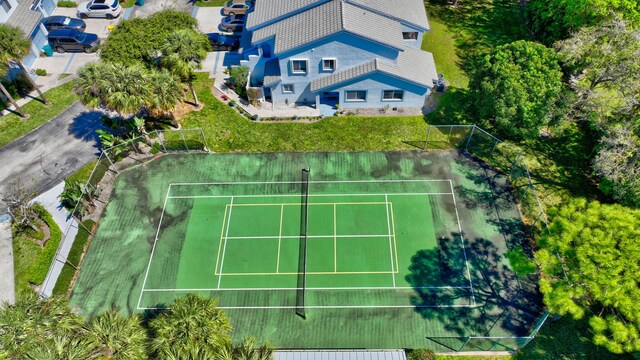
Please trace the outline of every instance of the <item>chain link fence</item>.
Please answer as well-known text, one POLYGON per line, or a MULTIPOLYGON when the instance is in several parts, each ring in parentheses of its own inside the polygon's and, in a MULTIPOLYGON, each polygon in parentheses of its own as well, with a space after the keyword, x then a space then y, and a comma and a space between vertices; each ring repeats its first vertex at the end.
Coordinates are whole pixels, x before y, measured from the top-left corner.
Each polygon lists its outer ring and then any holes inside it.
POLYGON ((501 140, 475 125, 429 125, 423 149, 428 150, 459 149, 467 152, 500 170, 507 175, 514 189, 521 213, 526 224, 539 229, 547 229, 547 217, 536 190, 529 171, 526 165, 524 156, 519 149, 501 140))
MULTIPOLYGON (((100 186, 105 183, 113 183, 118 173, 130 167, 142 164, 154 158, 157 154, 187 151, 208 152, 208 146, 202 129, 180 129, 176 130, 155 130, 111 147, 102 149, 94 167, 86 183, 69 189, 65 185, 66 198, 74 201, 69 214, 78 221, 71 221, 64 232, 65 235, 60 244, 46 278, 39 291, 42 298, 50 296, 75 238, 76 231, 70 231, 73 227, 77 228, 82 225, 82 221, 108 202, 111 190, 110 186, 100 186)), ((90 228, 85 231, 92 233, 90 228)))

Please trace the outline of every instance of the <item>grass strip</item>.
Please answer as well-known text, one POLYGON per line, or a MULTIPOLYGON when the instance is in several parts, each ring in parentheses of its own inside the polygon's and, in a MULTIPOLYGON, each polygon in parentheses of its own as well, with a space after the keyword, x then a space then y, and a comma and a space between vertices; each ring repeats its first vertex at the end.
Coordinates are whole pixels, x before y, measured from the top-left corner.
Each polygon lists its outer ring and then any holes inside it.
POLYGON ((91 234, 87 229, 92 229, 95 223, 94 221, 89 219, 82 222, 82 226, 79 227, 78 232, 75 238, 71 249, 67 258, 67 263, 64 264, 62 271, 53 290, 53 295, 58 295, 65 296, 76 271, 76 269, 79 265, 85 247, 91 234))
POLYGON ((20 137, 30 132, 59 114, 66 109, 78 99, 72 90, 73 82, 70 82, 45 92, 45 96, 51 105, 46 106, 38 100, 35 99, 22 106, 23 111, 31 117, 24 119, 14 113, 0 117, 0 127, 2 130, 0 133, 0 147, 5 146, 20 137))
POLYGON ((35 262, 28 272, 28 282, 38 285, 42 284, 46 277, 61 240, 62 238, 62 232, 49 213, 41 204, 34 204, 34 209, 45 223, 49 226, 50 232, 50 238, 45 245, 41 252, 39 253, 35 262))

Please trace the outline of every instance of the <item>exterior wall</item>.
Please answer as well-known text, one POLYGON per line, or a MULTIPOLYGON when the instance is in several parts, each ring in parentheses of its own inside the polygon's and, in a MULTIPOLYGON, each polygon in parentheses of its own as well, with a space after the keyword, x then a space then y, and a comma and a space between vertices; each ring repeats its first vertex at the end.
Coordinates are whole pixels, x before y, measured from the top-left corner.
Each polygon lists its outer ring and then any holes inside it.
POLYGON ((340 108, 344 109, 365 108, 382 108, 386 106, 402 108, 421 108, 430 92, 429 88, 419 86, 384 74, 376 73, 366 78, 354 81, 350 83, 342 84, 338 88, 328 89, 324 91, 338 92, 340 108), (362 102, 360 101, 352 102, 345 99, 345 92, 353 90, 363 90, 367 91, 366 101, 362 102), (403 100, 399 101, 391 101, 382 99, 383 90, 404 90, 403 100))
POLYGON ((48 43, 47 38, 47 33, 45 28, 40 23, 31 35, 32 39, 31 49, 31 53, 26 56, 23 60, 24 66, 30 67, 34 64, 36 60, 40 55, 44 46, 48 43))
POLYGON ((424 31, 421 29, 416 28, 405 24, 401 24, 402 32, 417 32, 418 36, 416 40, 404 40, 404 45, 415 49, 420 49, 424 35, 424 31))
POLYGON ((17 0, 4 0, 7 1, 11 8, 10 8, 8 12, 1 6, 0 7, 0 23, 4 23, 8 20, 11 15, 15 10, 18 5, 17 0))
POLYGON ((333 36, 290 53, 278 54, 282 80, 272 91, 273 101, 283 103, 286 99, 289 104, 306 102, 311 103, 315 102, 315 94, 310 91, 310 82, 320 77, 328 75, 335 71, 322 71, 322 59, 336 59, 335 73, 369 61, 375 58, 386 58, 389 62, 394 63, 398 55, 398 51, 346 33, 342 33, 333 36), (290 64, 291 59, 308 60, 308 70, 306 74, 293 74, 290 64), (294 94, 285 94, 282 90, 282 84, 292 84, 294 88, 294 94))

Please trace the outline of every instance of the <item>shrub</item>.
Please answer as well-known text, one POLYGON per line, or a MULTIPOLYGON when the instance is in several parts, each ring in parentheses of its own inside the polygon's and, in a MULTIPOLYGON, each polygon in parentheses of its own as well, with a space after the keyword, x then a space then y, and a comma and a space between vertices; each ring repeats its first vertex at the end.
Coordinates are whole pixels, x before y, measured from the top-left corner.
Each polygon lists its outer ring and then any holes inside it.
MULTIPOLYGON (((82 222, 82 226, 79 227, 78 232, 75 238, 67 258, 67 261, 77 267, 79 266, 83 251, 85 246, 88 241, 91 234, 87 229, 91 230, 96 222, 89 219, 82 222)), ((53 290, 53 295, 65 295, 74 276, 76 269, 68 264, 65 264, 53 290)))
POLYGON ((47 75, 47 71, 44 69, 42 69, 38 68, 40 69, 35 69, 35 71, 36 75, 41 76, 45 76, 47 75))
POLYGON ((434 360, 435 358, 435 354, 432 350, 428 349, 414 349, 407 352, 407 360, 434 360))
POLYGON ((152 154, 156 154, 160 152, 161 150, 161 146, 159 142, 154 142, 151 148, 151 152, 152 154))
POLYGON ((123 20, 111 33, 101 48, 100 56, 102 60, 127 64, 134 62, 142 62, 150 64, 155 62, 161 48, 165 43, 169 35, 176 30, 185 29, 197 30, 197 21, 186 12, 170 10, 164 10, 154 14, 147 18, 135 18, 131 20, 123 20))
POLYGON ((58 7, 69 8, 75 8, 77 7, 77 3, 73 1, 69 1, 63 0, 64 1, 59 1, 57 4, 58 7))
POLYGON ((47 242, 42 250, 39 254, 37 259, 33 266, 29 269, 28 280, 31 283, 39 285, 44 281, 54 258, 62 238, 62 232, 46 209, 41 204, 34 204, 33 209, 44 222, 49 226, 50 232, 50 238, 47 242))

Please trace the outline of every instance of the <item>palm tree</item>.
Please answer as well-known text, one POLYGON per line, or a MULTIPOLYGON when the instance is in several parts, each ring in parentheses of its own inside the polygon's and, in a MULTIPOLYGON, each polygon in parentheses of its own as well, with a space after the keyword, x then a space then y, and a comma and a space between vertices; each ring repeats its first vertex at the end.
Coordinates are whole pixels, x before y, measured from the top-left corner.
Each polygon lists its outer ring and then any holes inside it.
POLYGON ((195 105, 199 107, 199 102, 193 84, 194 70, 201 67, 201 63, 210 47, 208 40, 205 36, 191 29, 181 29, 170 34, 161 50, 163 56, 162 61, 162 65, 168 68, 175 74, 188 83, 190 89, 194 99, 195 105))
POLYGON ((217 353, 226 343, 230 342, 230 336, 231 326, 225 313, 217 307, 217 301, 213 299, 207 299, 191 294, 177 300, 171 305, 170 310, 161 313, 149 323, 149 327, 153 334, 151 342, 151 348, 157 358, 194 359, 213 359, 217 353))
POLYGON ((177 103, 181 100, 182 92, 181 86, 176 76, 165 69, 161 69, 161 70, 153 72, 150 79, 153 89, 152 104, 150 108, 151 112, 161 115, 169 114, 174 123, 174 127, 179 127, 177 121, 171 112, 175 109, 177 103))
POLYGON ((51 339, 56 335, 65 335, 72 334, 80 328, 81 319, 69 310, 64 298, 54 297, 44 300, 39 299, 36 293, 28 293, 19 298, 14 305, 6 305, 0 309, 0 349, 8 354, 13 358, 25 358, 27 353, 42 343, 51 339))
POLYGON ((101 87, 101 82, 105 75, 104 64, 100 62, 93 62, 87 64, 78 70, 78 77, 75 81, 74 90, 79 97, 80 101, 85 105, 92 108, 97 108, 102 104, 104 96, 103 91, 104 91, 101 87))
POLYGON ((124 316, 116 309, 112 309, 95 317, 88 321, 83 328, 85 337, 90 341, 97 346, 97 351, 101 357, 109 359, 140 359, 145 357, 147 336, 146 331, 142 326, 140 318, 137 314, 129 317, 124 316))
POLYGON ((240 345, 235 346, 230 342, 226 343, 217 353, 215 360, 272 360, 274 350, 266 343, 256 347, 256 338, 246 338, 240 345))
POLYGON ((31 77, 22 63, 22 59, 30 52, 31 44, 31 40, 25 36, 22 30, 18 28, 4 24, 0 24, 0 62, 8 66, 12 61, 18 64, 26 79, 30 82, 32 86, 38 93, 45 105, 48 105, 49 103, 31 77))
POLYGON ((77 360, 98 359, 99 357, 95 351, 95 345, 85 338, 76 334, 56 334, 46 341, 40 341, 37 345, 26 351, 23 358, 37 360, 57 360, 61 359, 70 360, 77 360))

